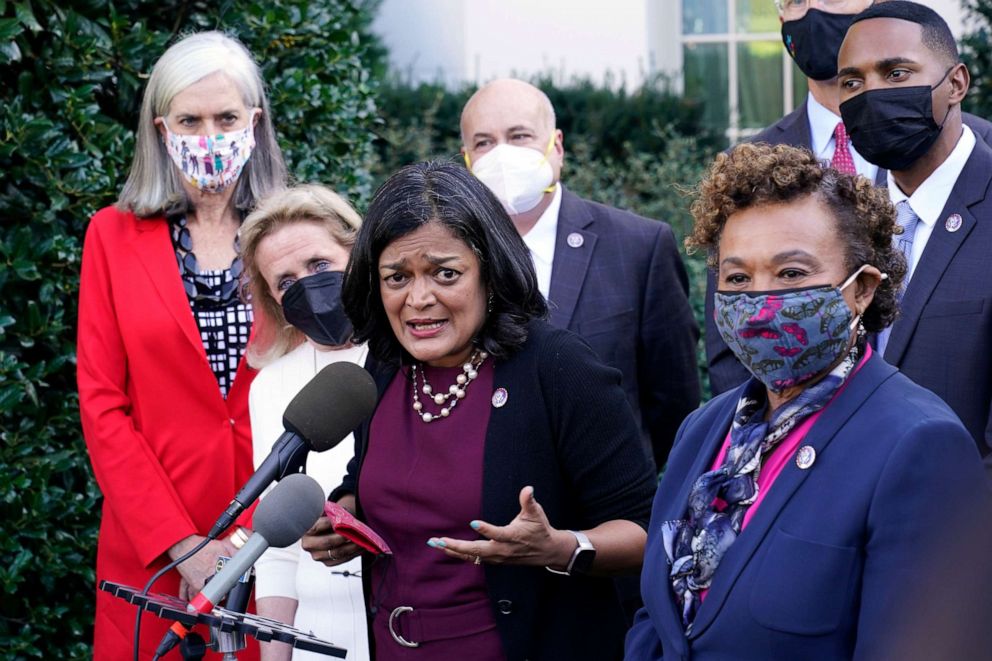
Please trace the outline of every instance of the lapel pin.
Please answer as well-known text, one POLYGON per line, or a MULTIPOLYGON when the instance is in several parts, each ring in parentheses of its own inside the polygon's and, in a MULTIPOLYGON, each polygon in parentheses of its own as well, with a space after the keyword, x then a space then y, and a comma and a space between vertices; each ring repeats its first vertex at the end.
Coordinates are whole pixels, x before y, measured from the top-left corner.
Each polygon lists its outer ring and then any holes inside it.
POLYGON ((581 247, 584 243, 584 238, 581 234, 577 232, 573 232, 568 235, 566 240, 568 245, 573 248, 577 248, 581 247))
POLYGON ((811 445, 805 445, 798 450, 796 457, 796 463, 799 469, 806 470, 812 466, 816 459, 816 451, 811 445))
POLYGON ((956 232, 961 228, 962 224, 962 217, 956 213, 949 216, 945 222, 945 229, 949 232, 956 232))
POLYGON ((500 387, 495 390, 492 396, 492 403, 493 407, 497 408, 501 408, 507 403, 508 399, 508 391, 504 388, 500 387))

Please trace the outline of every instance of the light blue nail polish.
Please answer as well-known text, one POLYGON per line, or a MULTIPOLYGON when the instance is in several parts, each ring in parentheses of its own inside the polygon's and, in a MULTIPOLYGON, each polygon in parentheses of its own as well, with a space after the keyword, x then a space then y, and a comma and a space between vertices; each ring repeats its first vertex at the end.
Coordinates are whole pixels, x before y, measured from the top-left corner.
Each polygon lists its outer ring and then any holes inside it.
POLYGON ((481 526, 481 523, 476 520, 474 520, 470 522, 470 528, 471 526, 474 530, 478 530, 481 526))
POLYGON ((446 543, 442 540, 439 539, 435 541, 437 546, 442 548, 446 548, 446 543))
POLYGON ((436 544, 434 540, 433 539, 429 539, 426 543, 427 543, 427 545, 433 548, 437 547, 436 546, 436 544))

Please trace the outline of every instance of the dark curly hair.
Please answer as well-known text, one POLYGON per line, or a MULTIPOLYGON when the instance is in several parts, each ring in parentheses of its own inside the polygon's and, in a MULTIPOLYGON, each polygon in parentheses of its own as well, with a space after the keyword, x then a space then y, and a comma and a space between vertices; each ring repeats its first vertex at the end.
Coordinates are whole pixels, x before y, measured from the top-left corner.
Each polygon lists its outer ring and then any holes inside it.
POLYGON ((895 211, 884 189, 875 188, 865 177, 843 174, 820 163, 810 151, 790 146, 745 143, 717 156, 707 175, 700 184, 691 211, 695 221, 693 232, 685 241, 688 251, 703 247, 708 253, 708 266, 716 271, 720 238, 728 218, 734 213, 762 205, 787 203, 814 195, 834 217, 841 240, 846 248, 845 265, 850 273, 863 264, 873 265, 888 276, 876 289, 872 303, 863 314, 862 321, 867 331, 877 332, 890 325, 897 315, 898 295, 906 270, 904 254, 893 246, 892 237, 899 232, 895 211))
POLYGON ((445 226, 468 245, 479 259, 483 284, 491 297, 491 308, 474 343, 496 358, 504 358, 522 346, 527 337, 527 321, 547 316, 547 305, 539 290, 536 276, 527 247, 498 200, 491 191, 464 167, 453 163, 436 161, 409 165, 396 172, 375 193, 353 247, 342 293, 345 309, 354 326, 356 340, 368 342, 371 352, 378 360, 390 363, 410 360, 392 330, 382 302, 378 271, 380 255, 390 243, 434 221, 445 226))

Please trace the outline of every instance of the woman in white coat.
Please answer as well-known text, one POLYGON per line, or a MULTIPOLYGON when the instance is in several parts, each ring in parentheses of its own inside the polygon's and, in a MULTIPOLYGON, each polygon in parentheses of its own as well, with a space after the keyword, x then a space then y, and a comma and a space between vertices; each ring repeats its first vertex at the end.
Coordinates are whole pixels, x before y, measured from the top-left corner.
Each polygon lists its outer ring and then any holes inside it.
MULTIPOLYGON (((320 185, 301 185, 267 197, 246 220, 239 235, 250 297, 255 310, 256 331, 248 350, 248 362, 261 370, 253 382, 249 398, 255 468, 266 458, 283 429, 282 415, 290 401, 317 372, 332 362, 349 361, 363 366, 367 353, 367 346, 351 344, 352 328, 340 304, 341 284, 361 218, 345 200, 320 185)), ((361 661, 369 659, 369 652, 359 558, 342 565, 329 558, 330 569, 295 544, 287 549, 268 549, 256 564, 256 601, 258 614, 287 623, 348 650, 348 660, 361 661)), ((308 454, 306 470, 328 493, 341 482, 355 444, 350 436, 328 451, 308 454)), ((277 661, 326 658, 276 642, 262 645, 262 661, 277 661)), ((327 526, 323 517, 317 526, 327 526)))

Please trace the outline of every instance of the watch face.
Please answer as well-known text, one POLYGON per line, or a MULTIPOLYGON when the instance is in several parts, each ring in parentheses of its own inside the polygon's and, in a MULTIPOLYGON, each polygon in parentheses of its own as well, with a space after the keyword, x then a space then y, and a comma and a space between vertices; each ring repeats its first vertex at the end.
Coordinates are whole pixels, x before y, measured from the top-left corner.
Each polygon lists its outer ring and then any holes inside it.
POLYGON ((589 570, 596 556, 596 552, 594 548, 582 549, 581 548, 577 551, 571 570, 573 572, 585 572, 589 570))

